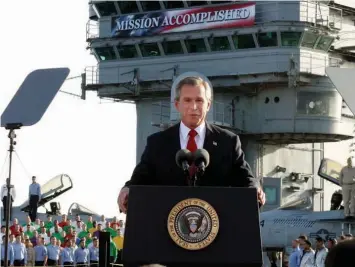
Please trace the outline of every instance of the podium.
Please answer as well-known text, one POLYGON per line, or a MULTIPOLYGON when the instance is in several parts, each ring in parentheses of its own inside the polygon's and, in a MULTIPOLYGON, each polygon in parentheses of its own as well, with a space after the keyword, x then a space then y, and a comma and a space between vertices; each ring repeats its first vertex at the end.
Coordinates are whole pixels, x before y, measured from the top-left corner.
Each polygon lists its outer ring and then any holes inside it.
POLYGON ((212 267, 259 267, 263 265, 260 227, 259 218, 259 208, 256 189, 252 188, 194 187, 159 186, 130 186, 122 260, 125 267, 136 267, 147 264, 159 264, 170 267, 191 267, 195 266, 212 267))

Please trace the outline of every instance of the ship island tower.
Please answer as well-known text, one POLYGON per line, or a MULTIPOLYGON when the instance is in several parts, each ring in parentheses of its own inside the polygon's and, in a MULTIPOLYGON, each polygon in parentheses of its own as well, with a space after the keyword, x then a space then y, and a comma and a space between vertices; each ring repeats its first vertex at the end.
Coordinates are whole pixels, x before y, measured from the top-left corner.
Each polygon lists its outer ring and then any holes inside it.
POLYGON ((317 175, 322 158, 329 158, 344 164, 354 149, 354 118, 340 95, 325 73, 325 67, 355 68, 355 0, 315 1, 301 1, 249 2, 237 1, 90 1, 89 6, 89 20, 86 28, 88 47, 97 60, 97 65, 85 68, 83 91, 96 91, 98 97, 124 101, 135 101, 137 115, 137 162, 140 158, 148 135, 168 127, 179 119, 171 101, 171 87, 178 76, 188 72, 198 72, 207 77, 213 86, 213 103, 208 117, 209 121, 236 133, 240 136, 247 159, 256 175, 263 178, 268 201, 265 210, 276 208, 285 204, 305 189, 313 189, 312 201, 305 207, 316 211, 330 209, 330 199, 337 187, 317 175))

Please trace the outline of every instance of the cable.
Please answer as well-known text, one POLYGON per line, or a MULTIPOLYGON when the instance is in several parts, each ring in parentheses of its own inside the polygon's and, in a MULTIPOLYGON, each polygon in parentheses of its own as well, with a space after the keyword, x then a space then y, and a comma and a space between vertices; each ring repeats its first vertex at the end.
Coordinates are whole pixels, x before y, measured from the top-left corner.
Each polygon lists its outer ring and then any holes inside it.
POLYGON ((7 162, 9 154, 9 152, 7 152, 4 162, 1 169, 0 176, 1 178, 5 170, 5 165, 7 162))
POLYGON ((14 152, 22 167, 26 173, 28 177, 31 177, 30 173, 28 172, 21 160, 17 152, 15 150, 14 152))

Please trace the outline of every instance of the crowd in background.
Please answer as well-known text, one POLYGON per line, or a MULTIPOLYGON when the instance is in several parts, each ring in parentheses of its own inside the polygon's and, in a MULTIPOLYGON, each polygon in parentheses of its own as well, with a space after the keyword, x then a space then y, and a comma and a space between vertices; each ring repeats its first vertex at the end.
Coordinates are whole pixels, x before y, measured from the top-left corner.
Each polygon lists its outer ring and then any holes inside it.
MULTIPOLYGON (((38 218, 33 222, 28 215, 26 222, 19 222, 17 218, 14 218, 9 229, 9 237, 8 252, 9 266, 58 266, 63 265, 68 266, 79 265, 83 266, 87 265, 94 266, 98 266, 98 262, 99 254, 98 249, 100 232, 106 232, 110 233, 110 262, 119 264, 121 261, 121 253, 123 246, 124 222, 115 217, 111 220, 108 220, 102 215, 99 221, 94 221, 92 216, 88 216, 86 221, 81 220, 80 216, 76 215, 71 220, 65 213, 60 220, 53 220, 52 215, 48 215, 46 221, 42 221, 38 218)), ((5 236, 6 230, 5 226, 1 226, 1 266, 4 266, 5 246, 5 236)))
MULTIPOLYGON (((326 240, 319 236, 315 237, 315 242, 313 242, 305 235, 301 235, 296 239, 292 240, 292 250, 288 257, 284 262, 284 266, 293 267, 327 267, 326 263, 326 259, 329 252, 333 249, 340 243, 348 241, 352 241, 352 244, 355 244, 355 238, 351 234, 341 235, 338 239, 333 238, 329 238, 326 240)), ((277 263, 280 258, 280 254, 273 253, 269 255, 271 263, 271 267, 278 267, 277 263)), ((355 254, 355 248, 354 246, 352 253, 355 254)))

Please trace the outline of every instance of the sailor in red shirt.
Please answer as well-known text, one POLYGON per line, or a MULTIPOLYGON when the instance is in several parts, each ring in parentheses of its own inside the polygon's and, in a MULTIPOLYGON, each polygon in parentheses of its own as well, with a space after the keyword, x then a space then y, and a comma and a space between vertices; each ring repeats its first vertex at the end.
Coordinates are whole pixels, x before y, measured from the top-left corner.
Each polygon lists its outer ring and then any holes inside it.
POLYGON ((57 225, 62 228, 68 225, 67 216, 68 215, 63 214, 62 217, 62 221, 57 225))
POLYGON ((9 227, 11 228, 9 228, 13 234, 15 232, 17 224, 19 227, 18 231, 21 232, 19 233, 23 232, 23 230, 21 226, 19 225, 18 220, 17 218, 14 218, 12 226, 9 227))

